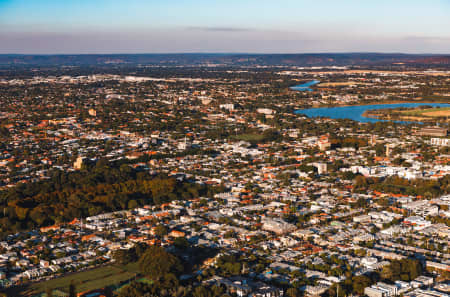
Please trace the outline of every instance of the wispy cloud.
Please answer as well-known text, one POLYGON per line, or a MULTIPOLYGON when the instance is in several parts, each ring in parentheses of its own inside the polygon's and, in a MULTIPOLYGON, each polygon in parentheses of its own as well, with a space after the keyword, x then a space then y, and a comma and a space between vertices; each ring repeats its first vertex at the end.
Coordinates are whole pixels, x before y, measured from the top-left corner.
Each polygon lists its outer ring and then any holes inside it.
POLYGON ((254 31, 254 29, 238 27, 210 27, 194 26, 190 26, 185 28, 188 30, 193 31, 197 31, 216 32, 245 32, 254 31))
POLYGON ((428 36, 408 36, 404 38, 404 40, 415 41, 428 42, 433 41, 444 42, 448 42, 450 41, 450 37, 429 36, 428 36))

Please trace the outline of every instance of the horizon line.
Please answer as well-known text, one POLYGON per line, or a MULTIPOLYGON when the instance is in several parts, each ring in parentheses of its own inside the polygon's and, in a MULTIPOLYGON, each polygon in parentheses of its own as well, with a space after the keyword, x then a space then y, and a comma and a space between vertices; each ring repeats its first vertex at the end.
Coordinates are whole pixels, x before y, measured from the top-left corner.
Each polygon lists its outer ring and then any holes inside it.
POLYGON ((363 51, 337 51, 335 52, 139 52, 135 53, 131 52, 113 53, 106 53, 108 52, 100 53, 0 53, 0 56, 5 56, 9 55, 22 56, 30 55, 37 56, 54 56, 77 55, 81 56, 83 55, 87 56, 88 55, 176 55, 199 55, 203 54, 218 55, 297 55, 320 54, 322 55, 327 54, 370 54, 395 55, 393 54, 402 55, 417 55, 440 56, 445 56, 450 55, 450 53, 416 53, 401 52, 363 51))

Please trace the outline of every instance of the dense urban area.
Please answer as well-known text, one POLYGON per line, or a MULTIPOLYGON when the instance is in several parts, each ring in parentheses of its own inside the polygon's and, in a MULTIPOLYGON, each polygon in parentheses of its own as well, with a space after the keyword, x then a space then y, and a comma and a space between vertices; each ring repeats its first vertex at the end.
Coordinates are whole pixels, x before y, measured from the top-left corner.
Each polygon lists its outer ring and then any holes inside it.
POLYGON ((4 296, 77 296, 274 297, 287 296, 450 297, 450 254, 448 245, 450 233, 450 139, 448 135, 450 107, 428 106, 437 103, 450 103, 450 71, 447 64, 423 66, 396 63, 379 66, 297 66, 204 64, 194 65, 156 65, 124 64, 114 59, 98 65, 1 66, 0 75, 0 290, 4 296), (298 111, 314 108, 399 103, 425 103, 420 108, 366 110, 367 122, 346 118, 310 117, 298 111))

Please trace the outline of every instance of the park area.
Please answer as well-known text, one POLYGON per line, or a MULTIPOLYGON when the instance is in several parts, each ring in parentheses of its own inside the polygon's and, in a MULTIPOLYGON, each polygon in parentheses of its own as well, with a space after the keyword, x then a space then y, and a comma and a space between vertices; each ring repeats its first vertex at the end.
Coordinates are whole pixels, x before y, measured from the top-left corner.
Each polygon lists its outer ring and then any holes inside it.
POLYGON ((419 109, 411 111, 403 111, 404 114, 409 116, 413 116, 438 117, 450 117, 450 107, 444 108, 439 108, 419 109))
POLYGON ((416 108, 408 109, 387 109, 369 110, 365 112, 364 116, 369 117, 385 120, 410 121, 417 122, 450 122, 450 107, 431 107, 427 108, 421 107, 416 108))
POLYGON ((120 287, 128 281, 135 278, 138 274, 138 267, 137 263, 132 263, 123 266, 115 265, 109 265, 85 271, 73 273, 62 277, 30 284, 29 286, 12 288, 7 292, 8 296, 41 296, 42 293, 46 292, 47 288, 50 288, 54 290, 54 296, 64 296, 69 290, 69 285, 73 282, 76 288, 76 292, 78 293, 111 286, 115 289, 120 287))

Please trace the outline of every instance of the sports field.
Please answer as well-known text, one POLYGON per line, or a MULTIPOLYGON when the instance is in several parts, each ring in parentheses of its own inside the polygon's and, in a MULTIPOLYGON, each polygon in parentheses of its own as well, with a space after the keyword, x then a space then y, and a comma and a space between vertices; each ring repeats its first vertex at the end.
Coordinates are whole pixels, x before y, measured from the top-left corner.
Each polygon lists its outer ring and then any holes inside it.
POLYGON ((443 107, 439 108, 419 109, 411 110, 407 110, 400 112, 402 113, 409 116, 416 116, 437 117, 445 117, 450 116, 450 107, 443 107))
POLYGON ((68 292, 69 286, 72 281, 75 283, 77 293, 97 289, 109 286, 118 285, 122 282, 135 278, 138 273, 137 263, 131 263, 125 266, 113 265, 109 265, 89 270, 70 274, 63 277, 31 284, 29 286, 17 288, 12 288, 7 292, 9 296, 33 296, 45 292, 47 288, 57 289, 64 292, 68 292))

